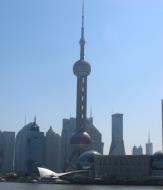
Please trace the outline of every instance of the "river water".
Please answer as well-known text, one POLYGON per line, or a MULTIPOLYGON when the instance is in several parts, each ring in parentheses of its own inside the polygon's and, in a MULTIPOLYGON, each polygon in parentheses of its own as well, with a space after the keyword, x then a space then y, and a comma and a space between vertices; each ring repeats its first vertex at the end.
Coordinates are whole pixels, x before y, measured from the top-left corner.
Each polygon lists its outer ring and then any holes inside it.
POLYGON ((153 187, 145 186, 147 187, 137 186, 102 186, 84 185, 65 185, 47 184, 32 184, 14 183, 9 183, 1 182, 0 185, 0 190, 162 190, 163 188, 163 187, 153 187))

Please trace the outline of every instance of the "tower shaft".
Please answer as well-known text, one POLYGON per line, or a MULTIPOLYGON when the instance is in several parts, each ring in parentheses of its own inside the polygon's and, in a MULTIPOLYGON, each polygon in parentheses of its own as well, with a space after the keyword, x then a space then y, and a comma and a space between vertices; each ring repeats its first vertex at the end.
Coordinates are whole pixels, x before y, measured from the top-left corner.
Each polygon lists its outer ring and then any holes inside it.
POLYGON ((85 131, 86 118, 87 108, 87 77, 85 76, 78 76, 77 79, 77 95, 76 112, 76 124, 77 130, 79 130, 81 132, 85 131))

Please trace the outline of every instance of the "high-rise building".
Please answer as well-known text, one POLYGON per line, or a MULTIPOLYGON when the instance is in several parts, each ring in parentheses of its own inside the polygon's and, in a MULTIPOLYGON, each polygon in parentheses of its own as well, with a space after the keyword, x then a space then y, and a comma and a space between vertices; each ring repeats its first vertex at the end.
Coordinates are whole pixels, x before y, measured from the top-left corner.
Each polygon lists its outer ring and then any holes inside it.
POLYGON ((68 119, 63 119, 62 127, 61 142, 61 170, 64 171, 68 168, 70 156, 72 151, 72 147, 70 143, 70 140, 75 129, 76 125, 76 120, 75 118, 72 118, 68 119))
POLYGON ((146 155, 152 155, 153 153, 153 145, 150 140, 150 135, 149 133, 148 142, 146 144, 146 155))
POLYGON ((13 169, 14 165, 14 156, 15 140, 15 132, 3 132, 4 142, 5 140, 5 144, 4 159, 5 157, 2 169, 5 172, 9 172, 13 171, 14 167, 13 169))
POLYGON ((15 137, 15 133, 13 132, 0 132, 0 172, 12 172, 13 170, 14 164, 13 166, 14 162, 13 164, 14 158, 14 151, 15 137))
MULTIPOLYGON (((62 144, 61 147, 61 167, 63 171, 66 169, 69 163, 69 159, 71 156, 72 149, 72 145, 70 144, 70 140, 74 131, 76 127, 76 120, 75 118, 72 118, 68 119, 63 119, 63 125, 61 139, 62 144)), ((91 143, 86 147, 85 146, 85 150, 94 150, 102 154, 103 154, 103 148, 104 144, 102 141, 102 136, 100 132, 98 130, 94 125, 93 122, 93 118, 91 117, 86 120, 86 132, 90 135, 91 139, 91 143)))
POLYGON ((112 117, 112 141, 111 143, 109 155, 125 155, 125 150, 123 138, 123 114, 116 113, 118 114, 113 114, 112 117))
POLYGON ((141 145, 138 147, 134 145, 132 150, 132 154, 135 155, 143 155, 143 149, 141 145))
POLYGON ((104 144, 102 141, 102 136, 98 129, 95 126, 93 122, 93 117, 91 117, 87 119, 86 124, 86 130, 88 134, 89 134, 91 138, 91 142, 90 145, 87 146, 86 150, 89 150, 87 151, 91 150, 95 151, 101 154, 103 154, 103 150, 104 144))
POLYGON ((85 42, 84 31, 84 2, 83 0, 82 19, 81 37, 80 42, 80 59, 74 64, 73 69, 74 74, 77 78, 77 88, 76 115, 76 124, 75 131, 70 140, 70 142, 73 148, 71 155, 70 162, 71 168, 75 167, 76 163, 77 160, 79 156, 84 150, 91 142, 91 140, 90 135, 86 132, 86 128, 87 108, 87 78, 91 71, 91 67, 89 63, 84 59, 85 42))
POLYGON ((61 139, 60 135, 54 132, 51 126, 50 129, 46 132, 45 151, 46 149, 45 154, 45 164, 46 168, 47 168, 54 171, 60 171, 60 157, 61 143, 61 139))
POLYGON ((43 166, 45 162, 45 140, 44 133, 40 131, 39 127, 36 123, 36 117, 34 121, 24 126, 18 133, 16 137, 15 152, 15 170, 30 174, 31 173, 36 170, 36 167, 41 166, 43 166))
POLYGON ((4 160, 5 157, 4 156, 5 152, 4 154, 5 150, 5 144, 3 135, 1 131, 0 132, 0 170, 2 173, 2 169, 4 160))

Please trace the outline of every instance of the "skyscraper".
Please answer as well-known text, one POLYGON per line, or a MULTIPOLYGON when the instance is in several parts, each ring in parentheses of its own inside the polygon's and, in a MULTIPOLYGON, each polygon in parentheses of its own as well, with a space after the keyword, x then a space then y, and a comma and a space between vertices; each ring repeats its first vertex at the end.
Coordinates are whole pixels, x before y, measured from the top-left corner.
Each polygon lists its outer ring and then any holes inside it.
POLYGON ((19 171, 30 174, 37 169, 36 168, 36 167, 41 166, 43 166, 45 162, 45 140, 44 133, 40 131, 39 127, 36 123, 36 119, 32 122, 24 126, 18 133, 16 137, 15 152, 15 169, 17 172, 19 171))
POLYGON ((148 137, 148 142, 146 144, 146 155, 152 155, 153 153, 153 145, 150 140, 150 133, 148 137))
POLYGON ((45 154, 45 166, 49 169, 55 171, 59 171, 60 169, 60 157, 61 143, 61 139, 60 135, 55 133, 52 128, 51 126, 47 132, 46 131, 45 151, 46 149, 45 154))
POLYGON ((82 26, 81 30, 80 49, 80 60, 75 63, 73 67, 73 71, 77 78, 77 89, 76 112, 76 126, 75 131, 71 138, 70 142, 73 147, 72 158, 71 160, 76 157, 77 159, 81 153, 84 149, 84 147, 88 146, 91 142, 91 140, 90 135, 86 132, 86 128, 87 108, 87 77, 90 73, 91 71, 91 67, 89 63, 84 59, 85 42, 84 33, 84 2, 83 0, 82 17, 82 26))
MULTIPOLYGON (((67 168, 69 159, 71 155, 72 149, 72 145, 70 144, 70 140, 74 131, 76 127, 76 118, 72 118, 68 119, 63 119, 63 125, 61 139, 61 168, 63 171, 67 168)), ((91 139, 91 143, 86 147, 85 146, 85 150, 94 150, 102 154, 103 154, 103 148, 104 144, 102 141, 102 136, 100 132, 98 130, 93 123, 93 118, 91 117, 86 120, 86 132, 90 135, 91 139)))
POLYGON ((9 172, 13 171, 14 167, 14 156, 15 140, 15 132, 9 132, 5 131, 7 132, 3 132, 3 135, 5 143, 4 159, 3 167, 2 168, 3 172, 9 172))
POLYGON ((125 150, 123 138, 123 114, 116 113, 118 114, 113 114, 112 117, 112 140, 109 154, 112 155, 125 155, 125 150))
POLYGON ((65 171, 68 167, 70 161, 70 157, 72 153, 72 145, 70 144, 70 140, 72 136, 72 134, 73 134, 76 127, 76 120, 75 118, 72 118, 68 119, 63 119, 62 127, 61 140, 61 167, 62 171, 65 171))
POLYGON ((15 136, 15 132, 1 132, 0 130, 0 172, 12 172, 13 170, 14 152, 15 136))
POLYGON ((4 154, 5 151, 5 143, 3 135, 3 134, 0 130, 0 172, 2 172, 4 162, 5 156, 4 157, 5 153, 4 154))

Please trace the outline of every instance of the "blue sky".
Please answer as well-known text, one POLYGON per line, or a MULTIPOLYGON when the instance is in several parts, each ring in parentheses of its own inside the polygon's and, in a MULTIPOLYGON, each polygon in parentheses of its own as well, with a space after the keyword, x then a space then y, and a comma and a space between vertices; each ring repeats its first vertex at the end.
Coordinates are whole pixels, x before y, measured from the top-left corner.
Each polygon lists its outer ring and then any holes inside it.
MULTIPOLYGON (((86 15, 85 27, 86 35, 86 58, 90 63, 92 67, 92 72, 88 80, 88 113, 92 106, 94 121, 96 127, 101 131, 105 145, 105 153, 109 152, 111 137, 111 114, 117 112, 124 113, 124 139, 127 153, 131 153, 131 149, 134 144, 138 145, 140 144, 144 145, 147 140, 149 129, 151 133, 151 139, 154 144, 154 149, 157 150, 161 149, 161 100, 163 97, 163 28, 163 0, 103 0, 99 1, 95 0, 87 0, 85 13, 86 15)), ((60 133, 62 128, 62 118, 75 116, 76 88, 76 79, 72 71, 73 63, 79 59, 79 44, 81 21, 81 0, 13 0, 1 0, 0 3, 0 107, 0 130, 7 130, 18 131, 24 124, 25 114, 28 122, 32 121, 36 113, 37 121, 42 131, 46 131, 51 124, 55 131, 60 133)))

